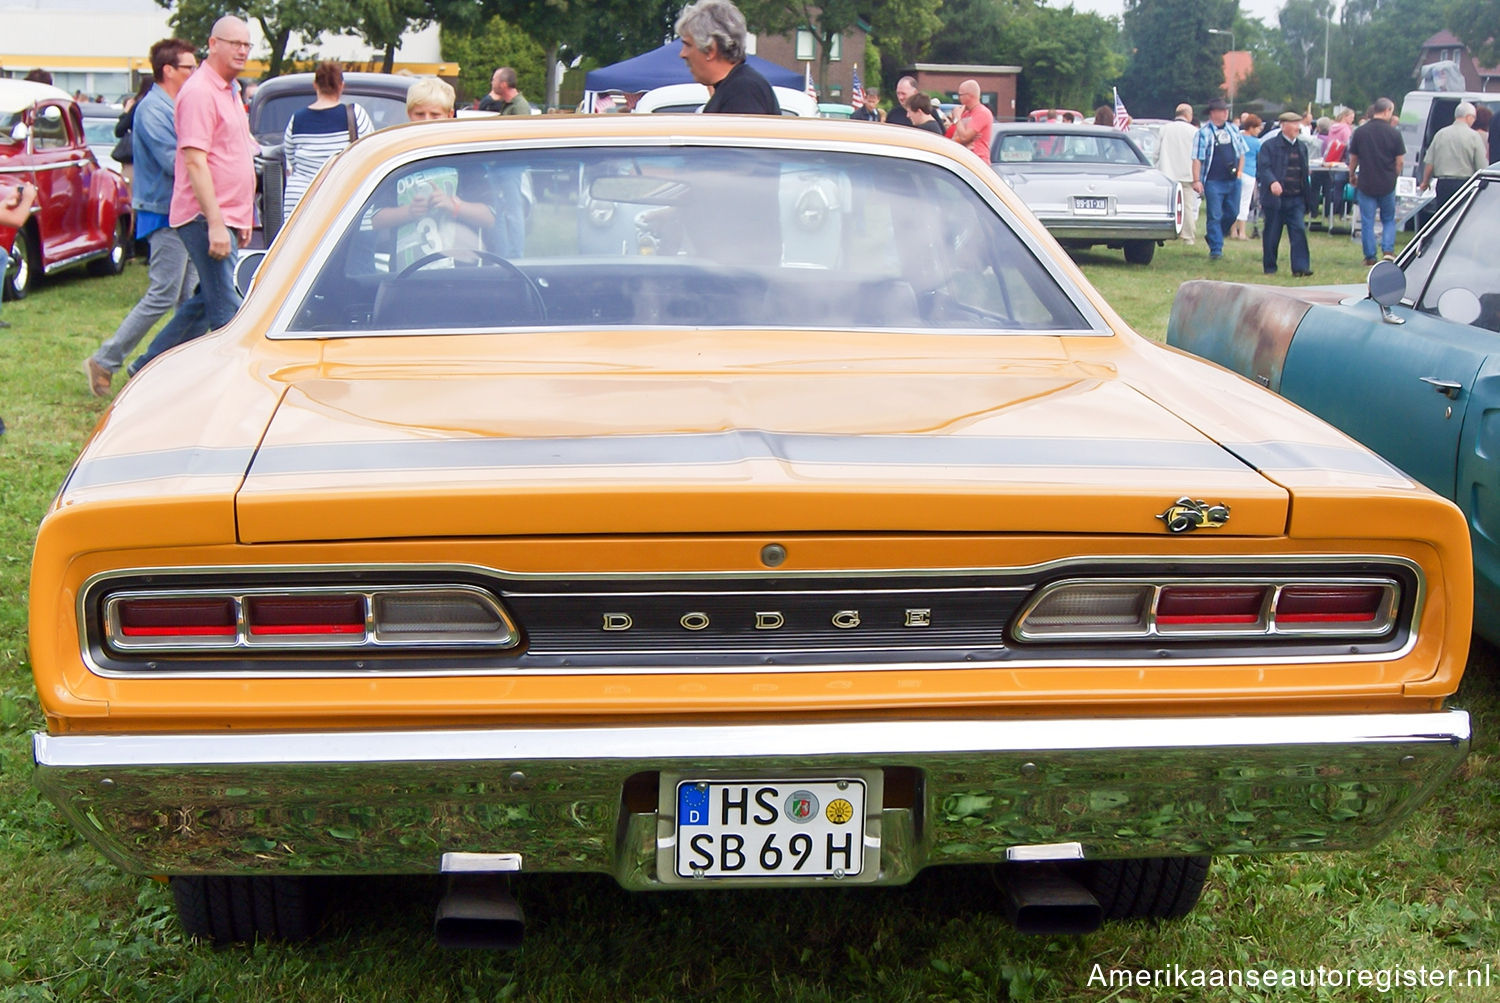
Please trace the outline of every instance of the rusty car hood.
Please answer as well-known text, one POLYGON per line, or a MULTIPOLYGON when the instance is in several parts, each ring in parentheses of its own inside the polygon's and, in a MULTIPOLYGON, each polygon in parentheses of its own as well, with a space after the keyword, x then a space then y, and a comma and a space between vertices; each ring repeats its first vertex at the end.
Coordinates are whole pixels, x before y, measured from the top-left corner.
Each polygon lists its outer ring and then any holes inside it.
POLYGON ((332 345, 322 364, 293 380, 271 421, 236 498, 236 522, 244 542, 472 535, 779 532, 798 531, 1070 532, 1163 534, 1162 512, 1182 495, 1232 506, 1235 535, 1273 535, 1285 529, 1289 494, 1103 365, 1070 360, 1052 339, 1034 339, 1032 357, 914 359, 891 356, 798 358, 788 340, 787 352, 683 367, 681 359, 702 359, 707 351, 674 337, 675 348, 641 342, 639 355, 596 353, 587 364, 518 358, 393 365, 355 363, 352 351, 332 345))

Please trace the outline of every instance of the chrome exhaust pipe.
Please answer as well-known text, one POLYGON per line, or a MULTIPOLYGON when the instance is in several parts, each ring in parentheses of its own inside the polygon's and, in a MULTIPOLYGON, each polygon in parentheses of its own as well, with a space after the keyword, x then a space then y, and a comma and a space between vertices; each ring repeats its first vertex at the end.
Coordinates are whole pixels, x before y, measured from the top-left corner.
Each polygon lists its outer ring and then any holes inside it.
POLYGON ((503 875, 476 873, 450 876, 447 891, 437 907, 434 930, 438 944, 444 948, 510 950, 518 949, 523 941, 525 920, 522 909, 508 891, 508 878, 503 875))
POLYGON ((1045 862, 1000 864, 995 870, 1003 893, 1007 917, 1019 933, 1037 935, 1074 935, 1090 933, 1099 929, 1103 921, 1102 907, 1091 892, 1053 863, 1045 862))

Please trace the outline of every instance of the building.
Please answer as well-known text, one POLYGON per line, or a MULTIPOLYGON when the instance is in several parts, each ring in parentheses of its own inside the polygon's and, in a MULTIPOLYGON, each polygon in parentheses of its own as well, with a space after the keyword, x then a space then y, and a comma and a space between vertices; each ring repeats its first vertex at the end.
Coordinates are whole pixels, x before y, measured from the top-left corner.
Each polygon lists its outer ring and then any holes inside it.
POLYGON ((1462 40, 1446 29, 1433 35, 1422 44, 1420 56, 1414 71, 1414 76, 1420 78, 1423 67, 1437 62, 1450 61, 1457 63, 1464 78, 1464 90, 1482 93, 1500 93, 1500 67, 1480 67, 1462 40))
POLYGON ((1000 122, 1015 121, 1021 116, 1016 107, 1016 81, 1022 67, 1005 65, 918 64, 901 71, 901 75, 911 75, 915 80, 917 89, 928 94, 940 93, 949 101, 956 100, 959 86, 964 80, 973 79, 979 84, 982 102, 1000 122))
MULTIPOLYGON (((150 72, 148 53, 152 43, 173 33, 167 22, 171 12, 151 0, 0 0, 0 75, 21 77, 34 68, 47 70, 61 89, 117 100, 135 91, 137 83, 150 72)), ((303 51, 308 58, 334 58, 353 68, 378 69, 383 55, 355 36, 326 35, 311 47, 294 35, 287 54, 303 51)), ((438 27, 411 33, 396 51, 396 70, 454 76, 458 67, 441 61, 438 27)), ((250 22, 255 45, 246 75, 253 78, 264 72, 267 50, 257 24, 250 22)), ((207 40, 192 39, 206 46, 207 40)))
MULTIPOLYGON (((819 94, 819 100, 831 102, 848 102, 852 89, 853 74, 858 71, 863 86, 881 88, 880 66, 870 67, 866 59, 866 42, 869 27, 861 21, 836 39, 830 54, 826 85, 819 94)), ((810 67, 814 82, 819 83, 819 54, 814 32, 807 28, 800 28, 784 36, 767 35, 753 36, 751 51, 762 58, 782 66, 804 72, 810 67)))

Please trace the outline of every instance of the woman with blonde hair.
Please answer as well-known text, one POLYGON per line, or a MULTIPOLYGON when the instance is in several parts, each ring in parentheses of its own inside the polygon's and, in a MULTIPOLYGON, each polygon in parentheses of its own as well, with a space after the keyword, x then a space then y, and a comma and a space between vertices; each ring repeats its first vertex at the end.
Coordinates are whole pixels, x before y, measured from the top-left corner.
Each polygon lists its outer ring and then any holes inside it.
POLYGON ((323 61, 314 70, 315 101, 309 106, 294 113, 286 128, 283 139, 283 154, 286 165, 286 183, 283 195, 284 217, 289 217, 314 178, 325 163, 355 140, 374 130, 367 112, 359 104, 344 104, 341 100, 344 83, 342 69, 336 61, 323 61))

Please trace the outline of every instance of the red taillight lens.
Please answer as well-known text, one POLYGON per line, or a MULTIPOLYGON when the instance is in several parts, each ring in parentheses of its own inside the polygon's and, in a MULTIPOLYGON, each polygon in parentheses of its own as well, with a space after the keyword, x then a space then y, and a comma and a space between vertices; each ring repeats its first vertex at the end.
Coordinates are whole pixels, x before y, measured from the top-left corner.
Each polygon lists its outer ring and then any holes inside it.
POLYGON ((1161 628, 1176 628, 1257 626, 1262 623, 1269 591, 1267 586, 1173 586, 1162 587, 1157 601, 1156 622, 1161 628))
POLYGON ((114 605, 120 634, 127 638, 155 638, 234 637, 236 633, 235 605, 232 599, 200 598, 143 598, 122 600, 114 605))
POLYGON ((287 635, 364 635, 366 628, 364 596, 314 596, 254 596, 246 599, 248 628, 251 637, 287 635))
POLYGON ((1275 610, 1276 622, 1280 625, 1306 625, 1327 624, 1374 625, 1386 616, 1390 603, 1389 588, 1377 585, 1363 586, 1325 586, 1300 585, 1284 587, 1278 597, 1275 610))

